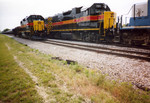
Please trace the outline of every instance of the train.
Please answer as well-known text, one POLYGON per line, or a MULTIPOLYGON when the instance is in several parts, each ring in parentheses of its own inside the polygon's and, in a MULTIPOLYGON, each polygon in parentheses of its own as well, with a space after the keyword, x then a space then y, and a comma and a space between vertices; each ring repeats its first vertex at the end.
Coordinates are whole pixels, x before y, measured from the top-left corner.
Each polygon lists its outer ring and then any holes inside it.
POLYGON ((20 26, 15 27, 12 31, 13 31, 15 36, 26 38, 31 39, 42 39, 46 37, 45 30, 45 25, 44 21, 45 19, 40 15, 31 15, 26 17, 20 22, 20 26))
POLYGON ((115 12, 111 11, 110 7, 107 4, 103 3, 95 3, 89 7, 87 8, 80 7, 76 7, 70 10, 44 19, 42 16, 38 15, 31 15, 27 17, 21 21, 21 26, 17 27, 13 30, 15 35, 17 35, 21 37, 25 37, 30 39, 34 37, 38 38, 41 37, 70 40, 75 40, 87 42, 94 42, 98 43, 102 42, 109 43, 119 43, 129 45, 149 45, 150 41, 150 0, 146 3, 134 4, 131 9, 132 14, 130 18, 129 17, 129 22, 125 24, 123 22, 124 15, 123 15, 117 19, 117 16, 115 12))

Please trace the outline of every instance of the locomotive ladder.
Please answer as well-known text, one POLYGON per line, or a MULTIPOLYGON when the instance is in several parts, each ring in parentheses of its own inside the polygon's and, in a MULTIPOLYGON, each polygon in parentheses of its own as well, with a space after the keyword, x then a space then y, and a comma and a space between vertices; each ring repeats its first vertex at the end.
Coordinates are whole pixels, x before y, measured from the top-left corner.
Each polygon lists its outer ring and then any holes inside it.
POLYGON ((102 35, 102 21, 98 22, 101 23, 99 25, 99 29, 100 41, 103 41, 105 36, 105 35, 106 34, 102 35))

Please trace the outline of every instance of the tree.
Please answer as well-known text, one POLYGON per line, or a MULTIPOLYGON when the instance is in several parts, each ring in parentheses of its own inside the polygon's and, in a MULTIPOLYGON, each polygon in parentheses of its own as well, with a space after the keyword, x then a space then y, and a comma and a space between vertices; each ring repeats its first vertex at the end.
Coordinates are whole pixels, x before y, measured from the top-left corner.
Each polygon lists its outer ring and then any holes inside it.
POLYGON ((10 30, 10 29, 7 28, 2 31, 4 33, 10 30))

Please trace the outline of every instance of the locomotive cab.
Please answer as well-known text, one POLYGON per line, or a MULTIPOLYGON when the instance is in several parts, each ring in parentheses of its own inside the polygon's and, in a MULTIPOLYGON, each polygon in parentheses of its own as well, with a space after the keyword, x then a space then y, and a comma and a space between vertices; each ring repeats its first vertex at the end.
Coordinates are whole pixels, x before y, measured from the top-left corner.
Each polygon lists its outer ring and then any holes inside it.
POLYGON ((150 1, 147 2, 138 4, 134 4, 132 7, 132 14, 130 20, 129 26, 149 26, 150 24, 150 1))
POLYGON ((19 35, 17 36, 22 37, 32 39, 43 39, 44 35, 45 36, 44 32, 45 34, 44 19, 41 15, 31 15, 29 16, 28 16, 25 18, 20 22, 21 26, 17 27, 15 30, 15 35, 19 35))
POLYGON ((129 17, 129 23, 126 25, 122 26, 123 20, 123 15, 121 18, 121 26, 120 30, 121 38, 121 42, 125 44, 136 45, 148 45, 146 44, 150 43, 150 0, 147 0, 149 1, 145 3, 135 4, 133 5, 131 9, 132 13, 131 17, 129 17))
POLYGON ((107 7, 109 6, 103 3, 94 3, 89 9, 89 14, 92 15, 97 15, 103 13, 105 11, 111 11, 109 7, 107 7))

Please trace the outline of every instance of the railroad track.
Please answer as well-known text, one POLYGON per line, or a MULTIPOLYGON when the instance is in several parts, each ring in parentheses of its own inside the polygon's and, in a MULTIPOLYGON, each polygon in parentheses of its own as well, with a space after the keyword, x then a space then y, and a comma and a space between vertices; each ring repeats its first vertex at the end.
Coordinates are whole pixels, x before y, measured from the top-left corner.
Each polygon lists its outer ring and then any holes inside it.
POLYGON ((67 41, 57 40, 49 39, 45 41, 41 41, 48 44, 58 45, 60 46, 64 46, 66 47, 79 49, 93 52, 106 54, 109 55, 113 55, 122 57, 126 57, 126 58, 143 60, 150 62, 150 50, 141 49, 129 47, 120 47, 114 46, 116 47, 109 45, 108 48, 105 44, 105 46, 101 46, 104 44, 98 44, 92 45, 89 43, 85 44, 87 43, 75 42, 67 41))
POLYGON ((149 46, 143 47, 138 48, 137 46, 132 46, 134 47, 129 46, 119 45, 110 45, 102 44, 88 43, 82 42, 72 41, 60 40, 52 39, 48 39, 44 41, 40 41, 44 43, 51 44, 61 46, 72 48, 74 48, 82 50, 90 51, 92 52, 101 53, 109 55, 113 55, 121 57, 124 57, 132 59, 144 60, 150 62, 150 48, 149 46))

